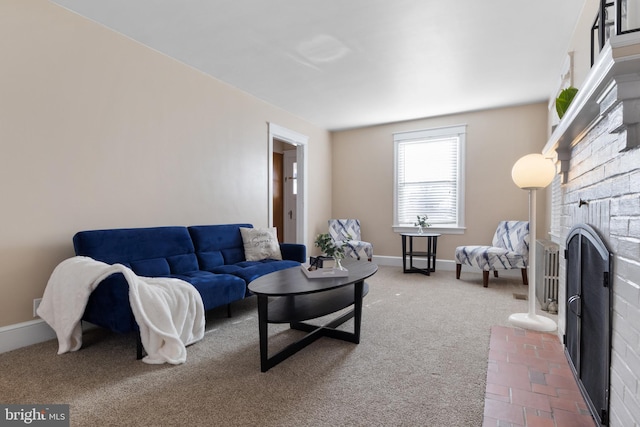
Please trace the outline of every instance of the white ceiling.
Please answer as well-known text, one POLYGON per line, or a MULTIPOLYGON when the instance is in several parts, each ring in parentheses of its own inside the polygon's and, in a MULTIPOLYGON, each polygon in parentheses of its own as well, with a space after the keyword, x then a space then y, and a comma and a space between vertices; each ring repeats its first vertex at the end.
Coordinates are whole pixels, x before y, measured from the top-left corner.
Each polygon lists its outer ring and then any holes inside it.
POLYGON ((585 0, 209 0, 51 0, 56 3, 113 29, 229 84, 324 128, 334 130, 547 100, 557 82, 570 38, 585 0))

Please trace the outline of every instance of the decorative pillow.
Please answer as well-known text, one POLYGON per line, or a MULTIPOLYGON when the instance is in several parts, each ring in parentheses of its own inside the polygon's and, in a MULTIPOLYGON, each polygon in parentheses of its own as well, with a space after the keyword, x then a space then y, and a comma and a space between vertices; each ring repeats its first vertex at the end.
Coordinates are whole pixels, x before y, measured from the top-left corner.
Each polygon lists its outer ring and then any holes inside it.
POLYGON ((261 229, 259 228, 248 228, 240 227, 242 237, 244 246, 245 258, 248 261, 256 261, 268 259, 282 260, 282 256, 280 251, 280 247, 278 242, 276 228, 261 229))

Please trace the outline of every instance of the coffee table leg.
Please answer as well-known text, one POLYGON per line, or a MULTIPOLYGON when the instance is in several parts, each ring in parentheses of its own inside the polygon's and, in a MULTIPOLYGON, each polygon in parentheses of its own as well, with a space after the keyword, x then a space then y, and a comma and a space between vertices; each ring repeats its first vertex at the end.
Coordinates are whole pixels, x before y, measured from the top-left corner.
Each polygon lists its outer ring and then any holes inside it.
POLYGON ((260 349, 261 369, 262 372, 266 372, 269 368, 268 363, 268 297, 260 295, 257 295, 258 300, 259 334, 260 349))
POLYGON ((355 283, 354 298, 354 343, 359 344, 360 340, 361 324, 362 315, 363 297, 363 290, 364 280, 359 282, 355 283))
POLYGON ((268 354, 268 297, 257 294, 260 348, 261 371, 265 372, 318 339, 322 337, 329 337, 359 344, 361 329, 361 323, 363 307, 363 300, 367 287, 363 279, 362 281, 354 283, 354 306, 352 310, 343 314, 325 325, 317 326, 302 322, 290 322, 290 328, 298 330, 308 332, 303 338, 290 344, 286 347, 270 357, 268 354), (335 329, 340 325, 354 317, 354 333, 335 329))

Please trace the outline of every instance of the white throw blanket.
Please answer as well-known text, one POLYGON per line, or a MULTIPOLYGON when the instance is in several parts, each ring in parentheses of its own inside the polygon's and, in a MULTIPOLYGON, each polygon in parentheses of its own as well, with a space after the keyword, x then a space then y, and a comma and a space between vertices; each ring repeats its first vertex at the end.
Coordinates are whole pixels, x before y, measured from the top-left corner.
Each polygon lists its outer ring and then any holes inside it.
POLYGON ((59 343, 58 354, 78 350, 82 344, 82 331, 80 322, 90 294, 102 280, 115 273, 122 273, 129 284, 129 299, 134 316, 139 326, 142 344, 147 354, 142 361, 152 364, 168 363, 177 364, 186 362, 186 346, 203 338, 205 322, 203 302, 200 295, 192 285, 181 280, 173 278, 150 278, 137 276, 132 270, 120 264, 111 265, 86 257, 76 256, 63 261, 54 270, 48 282, 37 314, 55 330, 59 343))

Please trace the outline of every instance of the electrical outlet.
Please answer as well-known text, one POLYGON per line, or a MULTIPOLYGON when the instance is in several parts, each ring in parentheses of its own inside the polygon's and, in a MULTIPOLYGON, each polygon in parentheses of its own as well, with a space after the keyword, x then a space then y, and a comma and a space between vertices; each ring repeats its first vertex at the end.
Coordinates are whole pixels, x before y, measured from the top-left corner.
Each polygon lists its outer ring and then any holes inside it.
POLYGON ((42 300, 42 298, 37 298, 33 300, 33 317, 39 317, 36 312, 42 300))

